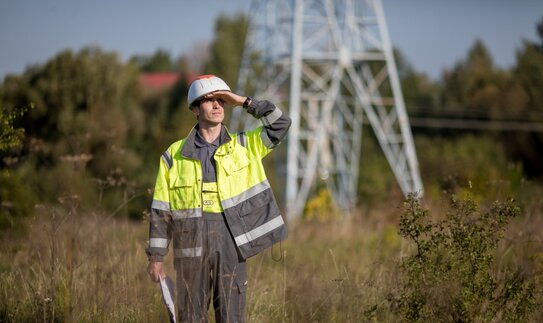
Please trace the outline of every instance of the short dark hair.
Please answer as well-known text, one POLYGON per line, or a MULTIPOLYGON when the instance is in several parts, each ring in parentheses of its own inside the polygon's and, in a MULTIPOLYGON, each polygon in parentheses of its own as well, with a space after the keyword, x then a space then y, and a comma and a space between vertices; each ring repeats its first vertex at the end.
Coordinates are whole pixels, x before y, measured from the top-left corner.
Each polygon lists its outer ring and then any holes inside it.
POLYGON ((193 102, 189 107, 190 111, 191 110, 195 108, 199 108, 202 100, 200 99, 198 100, 193 101, 193 102))

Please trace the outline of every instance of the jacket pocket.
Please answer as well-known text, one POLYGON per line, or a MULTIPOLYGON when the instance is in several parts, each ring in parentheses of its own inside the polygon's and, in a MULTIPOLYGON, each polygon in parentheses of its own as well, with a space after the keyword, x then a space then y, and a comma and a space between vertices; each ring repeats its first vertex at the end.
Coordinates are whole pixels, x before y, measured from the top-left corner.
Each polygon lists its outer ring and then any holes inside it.
POLYGON ((266 212, 262 211, 265 206, 269 204, 273 201, 270 197, 267 191, 259 194, 243 202, 244 203, 240 206, 240 210, 239 212, 241 217, 245 217, 245 216, 253 214, 257 214, 257 217, 264 216, 266 212))
POLYGON ((196 193, 197 189, 195 178, 172 176, 170 179, 169 189, 170 199, 170 203, 173 210, 190 209, 198 207, 198 197, 196 193))
POLYGON ((248 167, 249 165, 249 159, 247 155, 247 150, 243 147, 236 147, 232 154, 224 156, 220 159, 220 163, 223 168, 228 176, 230 176, 248 167))

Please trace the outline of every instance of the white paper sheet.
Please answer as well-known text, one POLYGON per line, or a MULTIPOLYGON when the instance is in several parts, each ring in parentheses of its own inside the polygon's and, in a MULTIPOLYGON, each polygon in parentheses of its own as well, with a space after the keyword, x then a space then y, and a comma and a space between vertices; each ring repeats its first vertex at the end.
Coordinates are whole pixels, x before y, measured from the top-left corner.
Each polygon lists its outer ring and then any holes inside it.
POLYGON ((163 301, 167 308, 171 323, 176 323, 175 308, 174 302, 175 296, 175 286, 171 278, 167 276, 160 278, 160 285, 162 293, 163 301))

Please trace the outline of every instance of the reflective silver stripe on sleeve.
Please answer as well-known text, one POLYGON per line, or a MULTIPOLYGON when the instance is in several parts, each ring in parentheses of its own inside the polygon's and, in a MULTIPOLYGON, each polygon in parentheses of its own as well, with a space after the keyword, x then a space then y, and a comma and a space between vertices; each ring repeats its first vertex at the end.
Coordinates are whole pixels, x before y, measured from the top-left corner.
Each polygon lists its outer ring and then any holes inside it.
POLYGON ((202 247, 196 247, 194 248, 190 248, 174 249, 174 257, 177 258, 181 258, 198 257, 202 256, 202 247))
POLYGON ((239 133, 238 134, 238 140, 239 144, 243 146, 244 147, 246 147, 246 137, 245 132, 241 132, 239 133))
POLYGON ((261 138, 265 146, 270 149, 274 147, 275 146, 269 137, 265 129, 262 129, 261 134, 261 138))
POLYGON ((264 235, 265 234, 279 227, 285 223, 280 215, 262 225, 248 232, 235 237, 235 241, 237 246, 241 246, 264 235))
POLYGON ((260 119, 265 126, 268 126, 272 124, 279 119, 282 115, 282 111, 278 108, 276 107, 272 112, 265 116, 260 119))
POLYGON ((149 241, 149 247, 154 248, 167 248, 168 246, 168 239, 162 238, 150 238, 149 241))
POLYGON ((152 203, 151 208, 158 210, 166 211, 170 211, 170 206, 169 202, 162 201, 158 200, 153 200, 152 203))
POLYGON ((166 151, 162 154, 162 158, 168 167, 169 168, 171 168, 173 164, 172 158, 171 157, 168 151, 166 151))
POLYGON ((262 182, 257 184, 245 191, 238 195, 228 199, 222 200, 222 205, 225 210, 247 200, 252 197, 270 188, 270 185, 267 179, 262 182))
POLYGON ((172 216, 174 220, 189 218, 201 217, 202 215, 202 210, 199 208, 194 208, 194 209, 174 210, 172 210, 172 216))

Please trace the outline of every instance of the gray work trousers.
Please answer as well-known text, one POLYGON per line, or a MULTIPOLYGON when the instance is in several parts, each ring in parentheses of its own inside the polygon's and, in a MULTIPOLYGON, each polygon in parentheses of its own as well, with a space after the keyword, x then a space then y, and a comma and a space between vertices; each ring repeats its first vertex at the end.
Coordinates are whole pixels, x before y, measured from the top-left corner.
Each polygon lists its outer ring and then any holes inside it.
POLYGON ((178 322, 208 322, 208 307, 212 298, 215 314, 216 323, 226 322, 231 323, 244 322, 244 312, 246 297, 247 274, 245 261, 239 255, 232 236, 226 224, 223 214, 204 213, 199 233, 202 243, 202 252, 201 257, 185 257, 176 261, 176 274, 178 318, 178 322))

